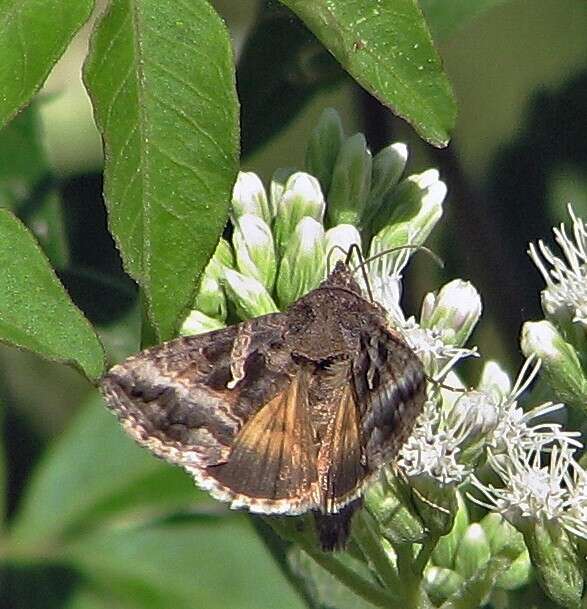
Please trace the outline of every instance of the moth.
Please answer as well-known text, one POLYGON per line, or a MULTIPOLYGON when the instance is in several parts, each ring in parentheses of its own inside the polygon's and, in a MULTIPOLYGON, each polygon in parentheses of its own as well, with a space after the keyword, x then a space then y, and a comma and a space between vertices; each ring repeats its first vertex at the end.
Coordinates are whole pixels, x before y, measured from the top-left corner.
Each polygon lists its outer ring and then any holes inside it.
POLYGON ((410 433, 425 400, 426 378, 421 362, 397 331, 389 327, 383 307, 365 298, 350 269, 340 261, 324 282, 282 312, 269 314, 205 334, 175 339, 144 351, 111 368, 100 384, 108 405, 131 436, 157 456, 184 469, 215 498, 254 513, 292 515, 313 512, 320 546, 326 551, 343 548, 348 537, 353 513, 360 507, 364 487, 395 457, 410 433))

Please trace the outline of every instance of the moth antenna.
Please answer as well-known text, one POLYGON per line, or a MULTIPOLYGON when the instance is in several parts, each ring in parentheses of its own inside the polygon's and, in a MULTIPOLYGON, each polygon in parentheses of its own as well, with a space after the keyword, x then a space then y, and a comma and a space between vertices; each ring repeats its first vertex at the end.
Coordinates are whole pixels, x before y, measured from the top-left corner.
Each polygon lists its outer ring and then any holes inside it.
POLYGON ((345 250, 342 246, 336 244, 332 246, 327 255, 327 275, 331 274, 332 269, 331 262, 331 257, 334 251, 338 250, 345 255, 345 264, 347 264, 349 256, 349 251, 345 250))
MULTIPOLYGON (((362 259, 361 265, 365 265, 384 256, 399 250, 409 249, 420 250, 427 254, 438 264, 440 268, 444 268, 444 262, 437 254, 425 246, 421 245, 408 245, 397 246, 377 253, 365 259, 362 259)), ((356 267, 353 271, 354 273, 360 268, 356 267)))
POLYGON ((471 388, 459 388, 444 384, 444 383, 425 374, 425 378, 427 381, 440 388, 459 393, 466 393, 472 390, 471 388))
POLYGON ((359 266, 352 270, 352 274, 359 268, 362 270, 363 278, 370 301, 374 302, 373 294, 371 288, 368 276, 366 269, 366 261, 363 256, 360 247, 357 243, 351 243, 346 257, 345 264, 350 267, 350 263, 353 253, 356 253, 356 255, 359 260, 359 266))

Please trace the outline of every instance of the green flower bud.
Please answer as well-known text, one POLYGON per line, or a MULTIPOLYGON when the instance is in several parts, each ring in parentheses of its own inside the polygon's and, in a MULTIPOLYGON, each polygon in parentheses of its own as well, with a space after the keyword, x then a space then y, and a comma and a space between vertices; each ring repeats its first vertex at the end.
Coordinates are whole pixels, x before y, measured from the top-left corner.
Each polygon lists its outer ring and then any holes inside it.
POLYGON ((231 245, 225 240, 221 238, 218 243, 217 247, 204 272, 204 276, 208 276, 218 281, 223 277, 224 269, 227 268, 234 268, 235 264, 234 254, 231 245))
POLYGON ((196 335, 223 328, 225 325, 222 321, 208 316, 197 310, 193 310, 184 321, 180 329, 180 335, 187 336, 196 335))
POLYGON ((291 176, 298 172, 295 168, 286 167, 288 168, 278 168, 273 174, 270 185, 270 208, 272 213, 272 217, 275 218, 279 203, 280 202, 286 187, 287 182, 291 176))
POLYGON ((233 251, 231 246, 225 239, 221 238, 218 243, 217 247, 211 259, 223 266, 230 268, 235 268, 235 259, 233 251))
POLYGON ((541 374, 554 392, 557 398, 571 406, 587 410, 587 379, 583 370, 576 352, 572 345, 564 340, 552 323, 545 321, 539 322, 527 322, 523 325, 521 343, 522 350, 526 358, 535 353, 542 361, 541 374))
POLYGON ((349 224, 358 225, 364 212, 371 187, 372 159, 371 153, 368 149, 363 134, 358 133, 346 140, 340 150, 334 167, 330 189, 328 193, 328 201, 327 218, 329 227, 338 224, 349 224))
POLYGON ((384 198, 398 182, 405 168, 407 162, 408 154, 407 146, 402 143, 395 143, 380 150, 373 158, 372 179, 371 187, 364 216, 361 222, 362 226, 369 226, 383 204, 384 198))
POLYGON ((484 516, 480 523, 486 534, 490 547, 492 556, 503 555, 513 560, 526 550, 523 535, 500 514, 494 512, 490 512, 484 516))
POLYGON ((511 393, 512 388, 511 381, 507 373, 501 367, 498 363, 490 360, 485 363, 478 386, 478 390, 491 397, 495 402, 499 402, 511 393))
POLYGON ((464 581, 461 575, 451 569, 434 566, 428 566, 424 572, 423 585, 426 592, 429 596, 431 601, 437 606, 463 587, 464 581))
POLYGON ((524 527, 523 534, 538 581, 548 596, 563 607, 568 608, 580 608, 583 589, 583 578, 576 549, 567 532, 557 524, 552 522, 533 522, 524 527))
POLYGON ((467 507, 460 493, 457 491, 456 495, 458 504, 457 512, 455 516, 454 525, 449 533, 440 538, 432 554, 432 559, 436 565, 450 569, 454 568, 454 561, 457 548, 465 531, 466 531, 469 525, 469 516, 467 507))
POLYGON ((452 529, 458 506, 455 486, 442 484, 432 477, 426 474, 421 474, 409 478, 412 494, 412 500, 417 512, 428 530, 434 535, 441 536, 448 534, 452 529))
POLYGON ((458 397, 447 416, 446 427, 452 429, 454 434, 460 436, 458 463, 476 466, 479 460, 485 453, 488 435, 497 427, 499 420, 499 404, 490 400, 486 394, 475 391, 470 391, 458 397))
POLYGON ((276 291, 279 304, 284 308, 317 286, 325 278, 324 230, 321 223, 309 217, 304 217, 299 222, 288 243, 281 261, 276 286, 276 291))
POLYGON ((408 244, 422 245, 442 215, 442 204, 447 192, 445 184, 439 180, 438 170, 431 169, 420 174, 413 175, 404 180, 385 197, 383 202, 371 225, 371 232, 376 234, 388 249, 408 244))
POLYGON ((409 497, 409 490, 402 482, 390 472, 385 472, 376 483, 370 486, 365 496, 365 506, 375 520, 382 535, 393 544, 399 544, 420 543, 427 537, 427 532, 422 522, 414 510, 409 497))
POLYGON ((345 261, 346 257, 345 252, 349 252, 351 245, 355 244, 361 247, 361 239, 360 234, 355 226, 348 224, 340 224, 326 231, 325 236, 325 250, 328 261, 329 268, 333 269, 337 261, 345 261))
POLYGON ((218 279, 211 273, 205 272, 199 287, 197 295, 194 304, 194 308, 209 317, 214 318, 223 322, 226 321, 227 311, 226 298, 224 292, 221 287, 218 279))
POLYGON ((506 590, 515 590, 528 584, 532 576, 532 567, 527 548, 511 563, 511 566, 504 572, 500 574, 496 581, 497 586, 506 590))
POLYGON ((327 108, 322 112, 317 125, 312 132, 308 141, 305 158, 305 166, 307 171, 318 178, 322 188, 323 193, 329 193, 334 165, 344 138, 342 124, 337 111, 332 108, 327 108))
POLYGON ((442 331, 443 343, 459 347, 464 345, 481 315, 482 307, 480 295, 471 283, 457 279, 443 286, 438 293, 428 293, 423 302, 420 325, 425 328, 436 328, 442 331))
POLYGON ((249 172, 239 172, 236 182, 233 189, 232 202, 232 214, 235 219, 244 214, 254 214, 264 219, 267 224, 271 222, 272 218, 266 193, 263 185, 260 179, 255 173, 249 172))
POLYGON ((323 219, 325 208, 325 201, 318 180, 311 175, 301 172, 296 172, 288 179, 283 193, 278 203, 273 227, 278 255, 282 256, 292 234, 302 218, 309 217, 319 222, 323 219))
POLYGON ((238 272, 231 269, 225 269, 222 282, 228 297, 234 306, 237 315, 242 319, 247 319, 270 313, 277 312, 278 309, 269 293, 261 283, 252 277, 248 277, 238 272))
POLYGON ((262 218, 251 214, 244 214, 236 220, 233 240, 239 272, 259 280, 270 292, 273 288, 277 267, 276 257, 272 233, 270 228, 262 218))
POLYGON ((466 580, 477 575, 480 570, 486 565, 491 557, 490 547, 485 532, 479 523, 472 523, 466 530, 457 549, 455 556, 455 570, 466 580))

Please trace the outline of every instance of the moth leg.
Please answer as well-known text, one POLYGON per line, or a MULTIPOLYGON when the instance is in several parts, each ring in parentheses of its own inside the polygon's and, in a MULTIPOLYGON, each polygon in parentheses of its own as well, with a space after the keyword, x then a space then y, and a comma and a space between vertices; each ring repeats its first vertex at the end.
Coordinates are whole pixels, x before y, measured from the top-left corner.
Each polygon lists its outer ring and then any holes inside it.
POLYGON ((250 322, 245 322, 240 325, 232 347, 230 359, 230 371, 232 378, 226 385, 229 390, 234 389, 239 382, 245 378, 245 363, 250 352, 250 348, 252 340, 252 328, 250 322))

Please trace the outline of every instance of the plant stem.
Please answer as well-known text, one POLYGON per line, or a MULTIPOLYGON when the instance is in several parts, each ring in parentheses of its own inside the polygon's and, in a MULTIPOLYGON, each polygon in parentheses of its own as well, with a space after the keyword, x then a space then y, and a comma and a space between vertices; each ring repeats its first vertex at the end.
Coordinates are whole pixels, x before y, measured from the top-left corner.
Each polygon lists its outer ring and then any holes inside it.
POLYGON ((356 594, 376 606, 388 609, 401 609, 401 604, 400 600, 383 589, 370 582, 336 559, 334 555, 322 552, 313 548, 303 547, 304 551, 319 565, 327 571, 356 594))
POLYGON ((384 549, 379 536, 374 529, 372 519, 365 509, 356 515, 352 531, 353 538, 367 559, 371 567, 377 574, 385 586, 389 590, 396 590, 400 589, 401 585, 397 572, 384 549))
POLYGON ((438 542, 439 537, 431 535, 428 539, 425 540, 416 558, 414 565, 414 569, 417 574, 421 576, 429 560, 432 553, 438 542))

